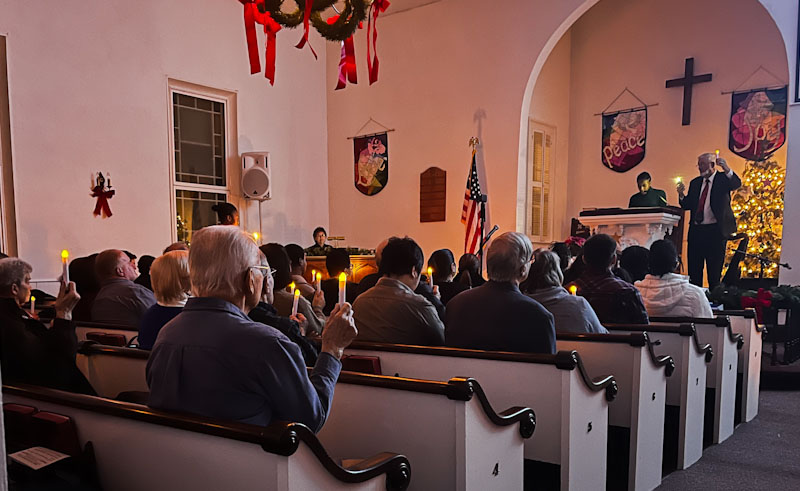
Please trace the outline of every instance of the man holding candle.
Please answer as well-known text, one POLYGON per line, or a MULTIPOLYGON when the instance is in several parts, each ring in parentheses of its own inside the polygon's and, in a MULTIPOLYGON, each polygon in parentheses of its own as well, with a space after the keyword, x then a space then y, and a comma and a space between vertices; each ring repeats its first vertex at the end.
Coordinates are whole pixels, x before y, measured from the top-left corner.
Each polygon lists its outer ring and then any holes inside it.
POLYGON ((486 253, 486 262, 489 282, 461 293, 448 302, 447 311, 446 346, 471 349, 537 353, 555 353, 555 340, 554 317, 537 301, 521 293, 519 286, 528 276, 534 247, 526 235, 516 232, 506 232, 492 241, 486 253))
POLYGON ((71 312, 81 297, 76 293, 75 283, 61 284, 59 294, 55 302, 56 317, 49 328, 29 315, 22 307, 30 299, 32 266, 18 258, 0 259, 0 368, 4 382, 17 382, 94 395, 94 390, 74 363, 78 344, 73 321, 71 312))
POLYGON ((708 285, 711 290, 719 284, 724 260, 727 239, 737 231, 736 220, 730 205, 730 193, 741 186, 741 180, 730 168, 725 160, 712 153, 704 153, 698 157, 697 167, 700 175, 691 181, 687 192, 683 182, 677 182, 677 189, 680 205, 685 210, 691 210, 691 216, 688 235, 688 270, 691 283, 703 287, 703 271, 705 266, 708 279, 708 285), (715 165, 720 165, 721 171, 715 171, 715 165))
POLYGON ((287 244, 285 248, 290 260, 291 274, 291 278, 295 285, 300 291, 303 296, 310 301, 313 299, 315 292, 315 287, 307 282, 303 275, 307 267, 306 254, 303 248, 296 244, 287 244))
MULTIPOLYGON (((324 293, 325 302, 323 313, 327 316, 339 302, 338 298, 339 294, 339 278, 342 273, 349 277, 351 270, 350 255, 344 248, 332 248, 326 258, 326 266, 329 276, 329 278, 321 282, 321 289, 324 293)), ((347 281, 345 286, 346 294, 346 301, 352 304, 357 297, 359 284, 353 282, 347 281)))
POLYGON ((421 249, 412 238, 390 238, 382 253, 380 269, 383 274, 375 286, 358 296, 353 306, 356 325, 359 331, 358 340, 389 343, 425 345, 441 345, 444 341, 444 326, 434 306, 424 297, 413 292, 418 286, 423 268, 424 257, 421 249))

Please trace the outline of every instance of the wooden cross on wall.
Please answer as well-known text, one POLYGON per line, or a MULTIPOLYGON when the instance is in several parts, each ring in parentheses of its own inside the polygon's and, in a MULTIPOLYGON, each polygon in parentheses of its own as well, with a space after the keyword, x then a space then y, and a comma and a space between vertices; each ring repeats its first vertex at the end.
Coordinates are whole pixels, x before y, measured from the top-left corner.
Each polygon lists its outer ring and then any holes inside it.
POLYGON ((685 59, 685 73, 684 77, 666 81, 666 88, 679 87, 683 86, 684 92, 683 99, 682 126, 690 125, 692 96, 693 84, 708 82, 712 80, 712 74, 694 75, 694 57, 685 59))

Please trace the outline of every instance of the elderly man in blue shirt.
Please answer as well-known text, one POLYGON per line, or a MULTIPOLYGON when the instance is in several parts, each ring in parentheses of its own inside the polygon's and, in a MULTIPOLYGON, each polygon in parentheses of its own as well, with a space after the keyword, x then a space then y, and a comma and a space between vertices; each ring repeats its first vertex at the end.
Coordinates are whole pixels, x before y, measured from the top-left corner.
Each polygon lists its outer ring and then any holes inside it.
POLYGON ((163 327, 157 338, 147 365, 147 381, 150 388, 149 405, 157 408, 194 413, 210 417, 266 426, 275 419, 302 423, 318 432, 325 422, 332 400, 336 381, 340 372, 343 351, 357 335, 350 305, 346 303, 336 307, 327 322, 322 337, 322 352, 309 376, 299 347, 276 329, 248 318, 247 313, 259 303, 265 274, 269 274, 269 268, 254 242, 237 227, 211 226, 194 233, 189 259, 193 298, 188 300, 182 312, 163 327))

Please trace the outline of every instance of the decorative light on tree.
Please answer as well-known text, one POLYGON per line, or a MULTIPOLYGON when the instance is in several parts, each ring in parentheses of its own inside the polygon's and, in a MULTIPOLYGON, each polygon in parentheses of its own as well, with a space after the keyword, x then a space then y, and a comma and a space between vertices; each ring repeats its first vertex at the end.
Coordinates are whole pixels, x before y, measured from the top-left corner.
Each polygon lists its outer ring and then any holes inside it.
MULTIPOLYGON (((752 257, 744 257, 740 263, 741 277, 755 277, 774 278, 778 276, 778 267, 776 263, 780 260, 784 204, 785 170, 771 157, 765 160, 746 162, 741 188, 734 193, 731 205, 738 224, 738 234, 746 234, 748 241, 747 253, 765 257, 769 262, 762 264, 759 259, 752 257)), ((727 260, 728 264, 736 248, 737 241, 728 241, 727 260)))

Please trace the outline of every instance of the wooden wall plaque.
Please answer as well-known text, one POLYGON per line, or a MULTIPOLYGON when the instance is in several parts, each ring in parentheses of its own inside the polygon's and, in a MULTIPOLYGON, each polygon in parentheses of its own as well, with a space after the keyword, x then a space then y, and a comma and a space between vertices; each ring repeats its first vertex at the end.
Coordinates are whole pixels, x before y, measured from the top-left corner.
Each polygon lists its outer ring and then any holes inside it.
POLYGON ((446 220, 446 171, 436 167, 431 167, 420 174, 420 222, 434 222, 446 220))

